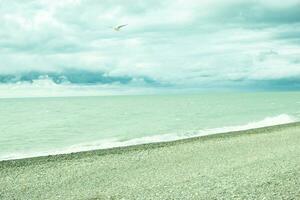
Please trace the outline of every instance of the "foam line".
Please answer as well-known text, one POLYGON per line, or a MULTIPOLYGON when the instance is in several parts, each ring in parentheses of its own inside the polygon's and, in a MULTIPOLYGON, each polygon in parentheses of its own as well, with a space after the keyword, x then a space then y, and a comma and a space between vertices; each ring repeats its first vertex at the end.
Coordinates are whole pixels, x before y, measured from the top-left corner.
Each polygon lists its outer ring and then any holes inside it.
POLYGON ((265 127, 284 124, 292 123, 297 121, 296 118, 287 114, 282 114, 272 117, 266 117, 265 119, 258 121, 249 123, 244 125, 234 126, 228 126, 219 128, 205 129, 197 131, 189 132, 178 134, 168 134, 148 136, 137 138, 132 139, 125 141, 121 141, 117 138, 106 139, 90 143, 84 143, 73 145, 63 149, 52 151, 35 153, 19 154, 12 154, 4 156, 0 156, 0 160, 6 160, 26 158, 33 157, 41 156, 62 154, 93 150, 101 149, 105 149, 117 147, 131 146, 134 145, 152 143, 172 141, 189 138, 202 136, 215 134, 246 130, 265 127))

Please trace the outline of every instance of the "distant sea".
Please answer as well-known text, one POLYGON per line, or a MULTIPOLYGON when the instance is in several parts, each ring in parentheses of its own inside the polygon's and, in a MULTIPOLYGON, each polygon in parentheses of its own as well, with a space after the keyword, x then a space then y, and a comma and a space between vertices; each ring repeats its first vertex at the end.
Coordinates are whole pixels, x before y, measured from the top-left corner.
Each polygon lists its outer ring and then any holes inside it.
POLYGON ((280 124, 295 122, 300 119, 300 92, 254 92, 252 93, 206 93, 186 95, 118 96, 85 97, 18 98, 0 99, 0 160, 12 159, 73 152, 107 148, 153 142, 166 141, 225 132, 249 129, 280 124))

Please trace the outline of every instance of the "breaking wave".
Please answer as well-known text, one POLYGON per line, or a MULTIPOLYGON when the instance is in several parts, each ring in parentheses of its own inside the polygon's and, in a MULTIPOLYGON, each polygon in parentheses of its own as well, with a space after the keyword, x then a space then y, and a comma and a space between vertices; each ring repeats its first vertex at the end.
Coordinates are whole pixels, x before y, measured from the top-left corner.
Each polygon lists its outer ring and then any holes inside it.
POLYGON ((203 136, 216 134, 233 132, 252 129, 272 126, 291 123, 299 121, 296 118, 287 114, 282 114, 272 117, 267 117, 262 120, 248 123, 243 125, 233 126, 228 126, 219 128, 205 129, 189 132, 177 134, 168 134, 148 136, 126 140, 126 141, 115 138, 111 138, 98 141, 90 143, 84 143, 73 145, 63 149, 53 151, 28 154, 12 154, 4 156, 0 156, 0 160, 6 160, 26 158, 33 157, 51 155, 63 154, 102 149, 107 149, 117 147, 133 146, 134 145, 153 143, 172 141, 183 139, 203 136))

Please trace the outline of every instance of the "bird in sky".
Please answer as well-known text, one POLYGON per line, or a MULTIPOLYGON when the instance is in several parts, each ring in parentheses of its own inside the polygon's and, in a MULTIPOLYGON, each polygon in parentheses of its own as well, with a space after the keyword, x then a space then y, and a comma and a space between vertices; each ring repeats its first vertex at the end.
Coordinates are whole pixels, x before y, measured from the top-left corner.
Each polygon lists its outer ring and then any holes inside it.
POLYGON ((128 25, 129 24, 122 24, 124 25, 119 25, 114 27, 113 29, 116 31, 120 31, 121 29, 122 28, 128 25))

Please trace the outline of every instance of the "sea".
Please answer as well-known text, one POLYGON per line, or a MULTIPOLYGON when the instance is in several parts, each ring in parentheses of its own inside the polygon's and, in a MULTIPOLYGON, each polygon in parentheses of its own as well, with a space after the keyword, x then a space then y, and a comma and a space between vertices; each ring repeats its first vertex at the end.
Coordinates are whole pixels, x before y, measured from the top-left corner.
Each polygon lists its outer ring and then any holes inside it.
POLYGON ((214 93, 155 95, 143 95, 83 97, 56 97, 34 98, 0 98, 0 160, 6 160, 75 152, 111 148, 115 147, 175 140, 206 135, 235 131, 296 122, 300 119, 300 92, 237 92, 233 93, 218 92, 214 93))

